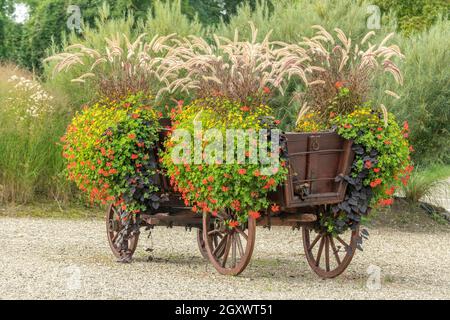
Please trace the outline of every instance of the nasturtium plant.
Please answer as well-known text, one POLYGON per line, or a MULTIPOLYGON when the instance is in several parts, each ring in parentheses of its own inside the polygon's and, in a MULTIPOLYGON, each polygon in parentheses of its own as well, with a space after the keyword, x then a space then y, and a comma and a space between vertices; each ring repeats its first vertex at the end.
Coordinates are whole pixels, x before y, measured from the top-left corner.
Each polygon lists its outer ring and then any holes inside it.
POLYGON ((161 115, 150 106, 150 98, 140 94, 136 94, 117 100, 105 99, 85 108, 76 114, 62 139, 63 145, 63 155, 67 162, 67 172, 69 179, 75 182, 79 189, 87 194, 91 202, 98 202, 104 204, 112 202, 121 207, 124 213, 137 213, 144 210, 157 208, 159 204, 159 197, 155 194, 158 189, 154 181, 157 168, 157 162, 154 150, 155 144, 158 140, 160 125, 158 120, 161 115))
POLYGON ((271 110, 267 105, 248 106, 223 98, 198 99, 185 107, 180 106, 172 111, 173 124, 171 133, 165 143, 165 149, 161 154, 161 160, 175 190, 180 192, 186 205, 192 206, 192 211, 200 213, 204 212, 215 215, 224 210, 232 213, 233 218, 227 221, 229 227, 233 227, 246 222, 249 216, 256 218, 260 217, 260 212, 267 209, 275 211, 279 210, 278 206, 270 202, 267 196, 270 191, 276 190, 277 186, 285 180, 287 172, 285 160, 279 158, 279 149, 274 150, 270 141, 265 147, 255 146, 254 141, 249 134, 243 134, 240 141, 246 149, 239 159, 238 140, 231 139, 233 146, 227 145, 227 136, 234 128, 246 132, 261 132, 260 129, 266 129, 266 140, 275 139, 269 132, 279 123, 271 117, 271 110), (271 163, 264 164, 258 157, 263 153, 271 163), (232 163, 226 157, 226 153, 236 160, 232 163), (196 153, 200 154, 200 162, 195 162, 196 153), (196 150, 196 145, 200 144, 201 148, 196 150))
POLYGON ((354 178, 366 169, 367 173, 362 181, 362 185, 371 187, 373 191, 373 196, 369 204, 373 206, 378 205, 390 205, 393 201, 392 197, 396 189, 401 183, 407 184, 411 172, 413 167, 410 163, 410 155, 411 148, 407 140, 409 131, 408 123, 404 122, 403 127, 399 126, 393 113, 387 113, 387 123, 385 123, 385 115, 366 106, 367 107, 356 107, 352 113, 345 115, 338 115, 330 120, 331 124, 337 126, 337 133, 346 139, 352 140, 355 145, 354 149, 356 154, 355 162, 350 175, 354 178))

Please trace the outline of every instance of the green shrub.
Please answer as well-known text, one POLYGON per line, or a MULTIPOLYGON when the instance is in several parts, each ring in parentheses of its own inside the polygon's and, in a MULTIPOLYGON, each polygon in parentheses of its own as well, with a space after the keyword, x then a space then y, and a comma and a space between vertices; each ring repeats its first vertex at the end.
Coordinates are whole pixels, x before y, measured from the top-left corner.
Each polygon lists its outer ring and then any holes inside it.
POLYGON ((416 151, 412 155, 414 162, 423 166, 436 163, 450 163, 450 74, 447 67, 450 63, 450 55, 448 51, 450 44, 450 20, 438 22, 427 31, 414 35, 409 38, 400 37, 399 45, 406 59, 399 66, 404 76, 404 85, 398 88, 390 81, 383 82, 376 85, 380 89, 375 100, 384 102, 387 107, 398 116, 399 120, 407 120, 411 126, 410 141, 416 151), (387 100, 381 96, 386 88, 393 88, 400 95, 400 99, 392 99, 387 100))
POLYGON ((447 17, 450 12, 450 2, 443 0, 411 0, 407 1, 389 0, 374 0, 374 4, 380 6, 381 10, 386 13, 391 11, 395 13, 398 23, 398 28, 403 34, 408 35, 425 30, 438 20, 440 15, 447 17))
MULTIPOLYGON (((217 27, 216 33, 220 35, 233 38, 236 28, 242 37, 246 37, 250 39, 251 33, 247 23, 251 20, 259 31, 260 40, 272 29, 271 39, 288 42, 297 42, 302 41, 302 36, 310 37, 314 35, 315 30, 310 27, 314 25, 320 25, 330 31, 335 28, 339 28, 349 35, 356 41, 360 40, 368 31, 366 22, 368 17, 367 6, 372 2, 368 1, 340 0, 342 1, 326 0, 313 1, 305 0, 282 0, 278 1, 274 1, 270 4, 266 1, 258 1, 253 10, 249 3, 245 3, 238 7, 237 14, 231 17, 229 23, 223 22, 217 27)), ((380 37, 387 34, 390 30, 394 30, 393 25, 384 25, 380 33, 380 37)))
POLYGON ((51 95, 37 82, 31 79, 30 74, 12 66, 0 66, 0 193, 0 202, 26 203, 41 197, 61 199, 67 199, 69 188, 60 175, 64 164, 61 158, 58 144, 58 137, 63 133, 67 115, 60 108, 63 102, 59 97, 51 95))

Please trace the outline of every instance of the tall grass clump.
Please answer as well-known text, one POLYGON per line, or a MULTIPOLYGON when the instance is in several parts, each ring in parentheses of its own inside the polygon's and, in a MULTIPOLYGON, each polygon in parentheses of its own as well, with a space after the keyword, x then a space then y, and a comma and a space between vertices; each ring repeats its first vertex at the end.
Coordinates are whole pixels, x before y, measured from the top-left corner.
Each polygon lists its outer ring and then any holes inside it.
MULTIPOLYGON (((185 36, 192 34, 200 36, 204 35, 203 28, 196 18, 191 21, 182 13, 180 1, 168 2, 156 1, 148 12, 146 19, 136 19, 131 11, 125 18, 111 18, 109 5, 105 4, 99 9, 99 16, 92 27, 86 26, 81 37, 73 33, 64 38, 62 47, 53 46, 48 52, 48 56, 53 56, 75 46, 89 48, 89 51, 76 53, 84 56, 83 61, 54 75, 55 65, 60 61, 48 61, 44 67, 44 75, 49 85, 67 96, 71 107, 75 110, 97 98, 98 93, 102 91, 102 82, 90 80, 89 85, 82 85, 78 82, 71 81, 79 77, 97 71, 88 58, 94 61, 96 57, 92 50, 106 55, 105 48, 111 49, 111 44, 117 47, 117 51, 129 52, 127 47, 129 43, 150 43, 154 37, 158 36, 162 37, 171 35, 175 33, 180 36, 185 36)), ((106 77, 114 77, 118 68, 102 69, 102 74, 106 77)))
MULTIPOLYGON (((404 75, 404 85, 395 91, 400 95, 400 99, 390 100, 389 105, 392 111, 396 113, 400 119, 408 121, 411 127, 410 140, 414 148, 413 159, 417 164, 426 165, 438 163, 450 164, 450 73, 448 69, 450 62, 450 54, 448 49, 450 45, 450 20, 441 20, 427 31, 407 38, 400 38, 399 44, 405 56, 405 60, 399 65, 404 75)), ((394 85, 386 82, 378 84, 380 88, 392 87, 394 85)), ((376 99, 383 100, 381 89, 376 99)))
POLYGON ((402 187, 402 193, 407 201, 412 204, 417 204, 420 200, 440 205, 439 200, 445 198, 449 197, 450 184, 447 180, 450 175, 450 166, 433 166, 425 169, 419 169, 412 172, 408 184, 402 187))
MULTIPOLYGON (((308 0, 292 0, 266 1, 258 1, 253 9, 247 1, 238 8, 236 15, 231 17, 229 23, 223 22, 217 26, 215 33, 222 36, 232 38, 237 28, 241 39, 251 40, 251 29, 247 27, 250 20, 259 31, 258 41, 262 41, 262 37, 271 31, 270 40, 291 43, 300 43, 304 37, 314 37, 316 30, 311 27, 318 24, 330 31, 338 28, 355 42, 360 42, 369 30, 366 23, 369 15, 366 11, 371 1, 341 0, 343 1, 325 0, 312 1, 308 0)), ((282 127, 287 130, 293 129, 301 104, 292 98, 294 91, 304 91, 305 87, 299 80, 292 80, 286 88, 285 96, 277 95, 272 98, 271 105, 276 111, 276 115, 282 122, 282 127)), ((376 35, 370 40, 375 43, 379 42, 389 33, 395 30, 393 23, 383 23, 395 19, 387 19, 392 14, 387 14, 383 19, 382 30, 376 30, 376 35)))
POLYGON ((61 103, 59 99, 45 90, 40 83, 32 79, 31 75, 13 66, 0 66, 0 199, 0 203, 27 203, 43 196, 59 199, 64 198, 67 193, 66 184, 62 182, 60 175, 63 169, 63 162, 60 155, 60 148, 57 144, 65 125, 64 114, 57 106, 61 103))

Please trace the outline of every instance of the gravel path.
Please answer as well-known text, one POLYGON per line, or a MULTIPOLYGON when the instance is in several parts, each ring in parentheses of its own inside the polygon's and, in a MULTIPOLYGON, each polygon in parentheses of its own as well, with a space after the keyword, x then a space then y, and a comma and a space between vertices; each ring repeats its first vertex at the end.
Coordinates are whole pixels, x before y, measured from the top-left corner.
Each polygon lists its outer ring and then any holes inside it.
POLYGON ((204 299, 208 298, 243 299, 312 299, 316 298, 345 299, 439 299, 450 298, 450 232, 426 233, 412 233, 387 229, 372 229, 370 239, 364 243, 364 252, 358 252, 348 270, 336 280, 322 280, 311 272, 301 249, 300 233, 286 228, 274 228, 270 231, 261 228, 257 229, 257 242, 252 262, 240 277, 221 276, 202 258, 197 248, 195 232, 187 232, 182 228, 166 229, 157 227, 152 234, 152 241, 142 234, 133 264, 127 265, 116 263, 107 246, 103 222, 99 221, 77 221, 2 217, 0 221, 0 246, 3 250, 0 259, 0 299, 20 299, 27 298, 50 299, 87 299, 204 299), (149 254, 145 249, 150 246, 153 241, 153 261, 147 261, 149 254), (376 281, 378 268, 380 268, 380 287, 376 281), (376 280, 372 285, 368 278, 376 280))

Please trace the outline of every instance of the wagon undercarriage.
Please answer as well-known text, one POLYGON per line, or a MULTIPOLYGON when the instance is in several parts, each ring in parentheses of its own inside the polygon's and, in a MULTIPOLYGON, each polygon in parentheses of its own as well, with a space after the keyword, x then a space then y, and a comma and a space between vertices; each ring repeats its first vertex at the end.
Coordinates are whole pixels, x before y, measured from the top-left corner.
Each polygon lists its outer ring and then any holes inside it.
POLYGON ((277 213, 268 209, 257 219, 249 217, 247 223, 230 227, 226 221, 235 220, 232 212, 225 209, 215 215, 193 213, 190 207, 184 206, 179 194, 173 191, 164 174, 159 175, 161 190, 166 201, 162 203, 156 212, 143 212, 134 217, 135 221, 122 222, 120 209, 112 205, 108 208, 106 217, 108 240, 114 255, 124 261, 130 261, 136 248, 141 227, 152 228, 156 226, 196 228, 199 249, 203 256, 208 259, 219 273, 227 275, 238 275, 246 268, 252 255, 256 237, 256 227, 288 226, 294 229, 302 229, 303 248, 309 265, 315 273, 324 278, 333 278, 342 273, 350 263, 360 240, 359 230, 356 225, 345 240, 343 235, 333 235, 320 225, 320 216, 325 212, 329 212, 330 206, 344 201, 347 183, 341 178, 349 173, 354 156, 350 141, 343 139, 333 132, 317 134, 291 133, 285 134, 286 146, 286 154, 289 166, 289 172, 285 183, 275 192, 270 195, 270 200, 278 205, 280 209, 277 213))

